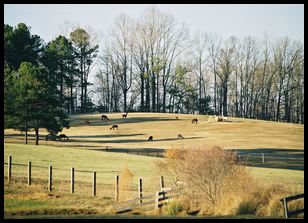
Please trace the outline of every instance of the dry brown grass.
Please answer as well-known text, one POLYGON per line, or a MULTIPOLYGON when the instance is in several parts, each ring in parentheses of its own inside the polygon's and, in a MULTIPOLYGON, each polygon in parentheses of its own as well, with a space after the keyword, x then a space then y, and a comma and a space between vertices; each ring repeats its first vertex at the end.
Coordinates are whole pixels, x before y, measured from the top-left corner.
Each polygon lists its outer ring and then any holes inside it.
MULTIPOLYGON (((203 115, 178 114, 179 119, 175 119, 173 114, 151 113, 130 113, 127 119, 122 119, 122 113, 114 113, 108 114, 109 120, 101 120, 101 114, 97 114, 71 115, 71 128, 62 130, 70 139, 68 142, 55 142, 45 141, 44 136, 48 133, 44 130, 39 130, 42 136, 41 145, 64 146, 69 146, 83 148, 83 144, 88 148, 102 147, 106 146, 120 148, 163 148, 167 149, 182 145, 189 146, 203 145, 205 141, 210 146, 218 145, 226 149, 231 148, 243 148, 247 149, 262 148, 279 148, 300 149, 304 149, 304 126, 297 124, 279 123, 266 121, 236 118, 228 117, 228 122, 208 122, 209 116, 203 115), (119 130, 111 131, 109 129, 112 124, 119 124, 119 130), (155 137, 153 142, 146 141, 151 134, 155 137), (196 118, 199 120, 197 125, 191 123, 192 118, 196 118), (89 126, 84 124, 84 120, 90 120, 93 125, 89 126), (182 140, 178 140, 177 135, 180 133, 186 137, 182 140)), ((12 135, 21 133, 10 129, 5 129, 5 138, 6 142, 13 142, 24 143, 24 136, 12 135)), ((34 145, 34 137, 30 132, 29 143, 34 145)))
POLYGON ((135 188, 133 184, 134 182, 134 176, 127 166, 121 170, 119 177, 119 201, 125 201, 130 200, 137 197, 137 195, 136 191, 134 191, 135 188))
MULTIPOLYGON (((232 154, 217 147, 211 147, 205 146, 203 147, 191 147, 179 149, 171 149, 166 152, 166 158, 165 162, 158 162, 157 165, 160 171, 165 169, 166 175, 173 177, 173 181, 180 180, 185 183, 182 187, 182 200, 179 205, 188 213, 198 210, 201 215, 251 215, 260 216, 283 217, 283 207, 280 199, 300 192, 288 185, 276 184, 263 184, 252 176, 246 167, 239 166, 232 154)), ((289 209, 303 207, 303 201, 293 202, 289 209)), ((176 211, 167 209, 170 211, 176 211)))
POLYGON ((248 184, 253 182, 252 178, 246 170, 242 166, 238 165, 233 154, 218 147, 212 147, 205 146, 201 147, 198 147, 178 149, 167 151, 165 162, 157 163, 159 170, 166 170, 168 176, 174 176, 174 181, 178 180, 183 181, 185 186, 182 186, 182 190, 183 196, 188 198, 191 202, 191 207, 188 208, 191 209, 201 208, 203 214, 211 215, 216 214, 230 214, 230 209, 235 209, 230 202, 230 196, 236 197, 242 194, 246 194, 250 188, 248 184))

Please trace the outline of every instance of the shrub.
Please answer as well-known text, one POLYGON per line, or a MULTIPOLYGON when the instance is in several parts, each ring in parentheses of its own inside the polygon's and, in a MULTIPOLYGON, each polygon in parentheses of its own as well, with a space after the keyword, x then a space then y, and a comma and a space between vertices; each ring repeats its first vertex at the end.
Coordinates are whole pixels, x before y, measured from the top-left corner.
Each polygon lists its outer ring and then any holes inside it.
POLYGON ((168 215, 178 215, 183 209, 182 205, 177 201, 171 201, 166 207, 167 210, 166 211, 168 215))
POLYGON ((237 209, 235 213, 235 215, 251 214, 255 214, 259 204, 257 199, 250 197, 250 199, 245 199, 241 202, 238 205, 237 209))
POLYGON ((202 208, 202 213, 210 214, 214 214, 228 208, 228 213, 233 211, 235 203, 230 209, 229 207, 230 199, 227 197, 246 193, 245 192, 250 188, 248 184, 253 183, 249 175, 242 166, 237 164, 234 154, 218 147, 211 147, 204 146, 195 148, 193 147, 182 149, 167 150, 165 162, 161 162, 159 165, 160 171, 165 170, 168 176, 172 176, 174 182, 178 180, 184 182, 184 186, 182 186, 182 194, 190 199, 195 204, 202 208))
POLYGON ((133 189, 133 182, 134 176, 127 166, 121 170, 119 177, 119 201, 123 201, 132 199, 135 195, 135 194, 130 191, 133 189))

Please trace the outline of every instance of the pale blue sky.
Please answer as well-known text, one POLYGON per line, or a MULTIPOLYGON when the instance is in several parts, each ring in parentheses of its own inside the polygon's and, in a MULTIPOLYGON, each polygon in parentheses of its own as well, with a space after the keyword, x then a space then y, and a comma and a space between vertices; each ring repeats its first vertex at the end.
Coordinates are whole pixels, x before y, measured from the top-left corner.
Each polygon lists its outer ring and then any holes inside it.
MULTIPOLYGON (((249 35, 262 39, 265 33, 274 38, 288 35, 291 39, 304 41, 304 4, 298 5, 276 4, 273 5, 251 4, 242 5, 238 4, 229 5, 225 4, 155 4, 161 11, 171 13, 180 22, 185 22, 192 33, 198 29, 201 31, 215 32, 220 35, 225 39, 233 35, 241 38, 249 35)), ((83 26, 90 25, 96 30, 107 34, 109 28, 113 23, 116 16, 123 12, 135 18, 141 15, 145 8, 150 5, 144 4, 104 4, 96 5, 86 4, 82 5, 78 4, 73 4, 69 5, 65 4, 4 4, 4 23, 15 26, 22 21, 31 27, 32 34, 36 34, 43 38, 46 43, 56 37, 60 33, 65 21, 69 21, 77 23, 83 26)))

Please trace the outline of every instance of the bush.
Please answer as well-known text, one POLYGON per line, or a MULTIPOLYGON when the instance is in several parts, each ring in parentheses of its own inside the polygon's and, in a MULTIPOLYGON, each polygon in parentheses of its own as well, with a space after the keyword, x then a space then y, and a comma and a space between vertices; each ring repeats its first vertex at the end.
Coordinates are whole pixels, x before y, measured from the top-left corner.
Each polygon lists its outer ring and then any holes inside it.
POLYGON ((201 212, 207 214, 214 214, 222 211, 228 209, 228 213, 233 212, 234 207, 230 208, 229 202, 232 200, 227 197, 231 196, 243 194, 250 188, 248 184, 253 183, 249 175, 242 166, 237 164, 234 154, 218 147, 212 147, 202 146, 204 147, 193 148, 193 147, 182 149, 174 149, 166 151, 166 157, 165 162, 163 162, 158 165, 161 171, 165 170, 168 176, 171 176, 174 182, 178 180, 184 182, 184 186, 182 186, 182 194, 190 199, 192 203, 199 206, 202 209, 201 212))
POLYGON ((183 209, 182 205, 177 201, 172 201, 166 206, 167 210, 166 211, 168 215, 172 215, 174 216, 179 214, 183 209))
POLYGON ((235 215, 253 214, 255 214, 259 204, 257 200, 257 199, 249 197, 251 198, 249 199, 245 199, 241 202, 239 204, 235 213, 235 215))

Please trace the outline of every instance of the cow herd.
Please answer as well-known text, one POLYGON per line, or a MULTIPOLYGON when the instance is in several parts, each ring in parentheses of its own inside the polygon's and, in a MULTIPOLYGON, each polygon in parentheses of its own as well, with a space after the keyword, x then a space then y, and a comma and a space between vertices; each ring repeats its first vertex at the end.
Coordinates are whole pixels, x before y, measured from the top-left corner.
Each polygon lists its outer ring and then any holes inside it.
MULTIPOLYGON (((46 136, 46 141, 62 141, 63 139, 68 140, 70 139, 64 134, 57 135, 52 133, 51 133, 46 136)), ((214 116, 210 116, 209 119, 214 118, 217 122, 221 122, 227 120, 227 118, 222 116, 223 117, 216 116, 216 115, 214 116)), ((110 128, 110 130, 118 130, 119 128, 118 124, 113 124, 110 128)), ((109 120, 108 116, 103 114, 102 116, 101 114, 101 120, 109 120)), ((197 118, 193 118, 191 121, 192 124, 196 124, 198 123, 198 119, 197 118)), ((128 112, 122 114, 122 119, 126 119, 128 115, 128 112)), ((86 120, 84 121, 85 125, 91 125, 93 124, 89 121, 91 120, 86 120)), ((184 137, 182 134, 178 134, 177 137, 179 139, 184 139, 184 137)), ((150 135, 147 141, 153 141, 154 139, 154 137, 150 135)), ((178 120, 179 120, 179 117, 177 116, 174 117, 178 120)))

